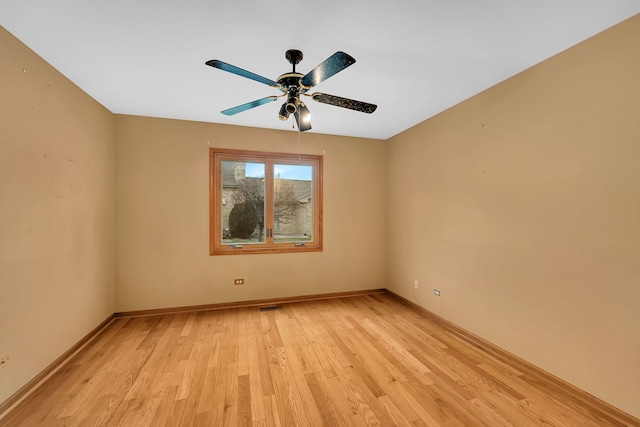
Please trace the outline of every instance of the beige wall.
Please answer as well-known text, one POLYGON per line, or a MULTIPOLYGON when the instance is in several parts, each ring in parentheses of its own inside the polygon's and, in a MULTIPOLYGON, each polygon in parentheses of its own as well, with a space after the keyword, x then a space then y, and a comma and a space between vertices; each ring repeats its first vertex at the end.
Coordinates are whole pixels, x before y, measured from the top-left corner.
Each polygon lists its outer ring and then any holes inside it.
POLYGON ((117 277, 116 306, 118 311, 125 311, 359 290, 385 287, 386 267, 385 235, 386 213, 386 143, 382 141, 303 133, 299 143, 297 132, 279 131, 182 121, 116 115, 117 143, 117 202, 117 277), (209 256, 208 193, 209 147, 324 155, 324 251, 310 253, 209 256), (245 278, 245 285, 234 287, 233 278, 245 278))
POLYGON ((75 86, 0 26, 0 357, 9 354, 10 362, 0 369, 0 403, 5 400, 114 312, 114 169, 115 123, 114 116, 75 86))
POLYGON ((389 288, 474 333, 638 417, 640 413, 640 179, 640 21, 639 15, 494 87, 389 140, 389 199, 388 256, 389 288), (419 280, 420 294, 414 297, 413 280, 419 280), (443 291, 440 297, 433 296, 433 288, 443 291))

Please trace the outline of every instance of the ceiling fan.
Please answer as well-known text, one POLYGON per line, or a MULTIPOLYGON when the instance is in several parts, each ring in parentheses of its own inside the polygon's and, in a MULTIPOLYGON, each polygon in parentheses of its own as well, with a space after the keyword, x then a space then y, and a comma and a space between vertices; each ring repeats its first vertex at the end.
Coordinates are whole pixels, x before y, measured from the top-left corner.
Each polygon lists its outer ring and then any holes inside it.
POLYGON ((283 74, 275 81, 218 60, 209 60, 205 64, 279 89, 283 93, 276 96, 270 96, 221 111, 221 113, 229 116, 275 101, 280 98, 287 97, 280 110, 278 116, 281 120, 286 121, 292 113, 299 130, 304 131, 311 129, 309 110, 300 98, 301 95, 307 96, 315 101, 370 114, 376 110, 377 105, 328 94, 315 92, 311 94, 307 93, 311 88, 355 63, 355 59, 346 53, 339 51, 332 55, 305 75, 296 72, 296 66, 303 58, 302 52, 294 49, 286 50, 285 57, 293 66, 292 72, 283 74))

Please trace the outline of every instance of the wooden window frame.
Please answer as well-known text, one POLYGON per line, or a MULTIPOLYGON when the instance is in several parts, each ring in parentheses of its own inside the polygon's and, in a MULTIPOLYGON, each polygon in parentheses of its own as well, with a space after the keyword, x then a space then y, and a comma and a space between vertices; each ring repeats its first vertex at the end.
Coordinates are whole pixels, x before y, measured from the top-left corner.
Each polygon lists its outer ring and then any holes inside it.
POLYGON ((323 250, 322 193, 322 173, 323 157, 316 155, 293 154, 229 149, 210 148, 210 165, 209 169, 210 187, 210 255, 264 254, 269 253, 314 252, 323 250), (265 171, 265 242, 247 244, 237 247, 223 243, 222 214, 221 208, 223 184, 222 161, 236 161, 265 163, 267 167, 265 171), (274 223, 273 212, 273 169, 269 170, 268 166, 274 164, 309 165, 313 166, 312 190, 313 202, 313 240, 302 245, 295 242, 276 242, 272 233, 274 223))

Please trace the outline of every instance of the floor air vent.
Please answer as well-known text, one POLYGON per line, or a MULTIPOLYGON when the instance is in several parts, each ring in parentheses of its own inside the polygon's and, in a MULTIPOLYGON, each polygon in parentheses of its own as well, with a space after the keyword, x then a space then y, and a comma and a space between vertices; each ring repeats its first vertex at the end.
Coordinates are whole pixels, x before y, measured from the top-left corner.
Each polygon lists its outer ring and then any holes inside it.
POLYGON ((260 307, 260 311, 266 311, 279 310, 282 308, 281 305, 275 305, 271 306, 266 306, 260 307))

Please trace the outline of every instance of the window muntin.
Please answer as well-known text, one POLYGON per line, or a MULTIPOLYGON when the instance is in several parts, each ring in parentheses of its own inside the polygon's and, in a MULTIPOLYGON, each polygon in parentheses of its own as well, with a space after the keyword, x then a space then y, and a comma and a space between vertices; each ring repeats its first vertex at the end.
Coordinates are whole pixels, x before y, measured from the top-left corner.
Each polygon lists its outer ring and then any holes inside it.
POLYGON ((211 255, 246 253, 262 253, 308 251, 322 251, 322 221, 321 217, 322 191, 322 156, 283 154, 220 149, 213 148, 210 154, 210 241, 211 255))

